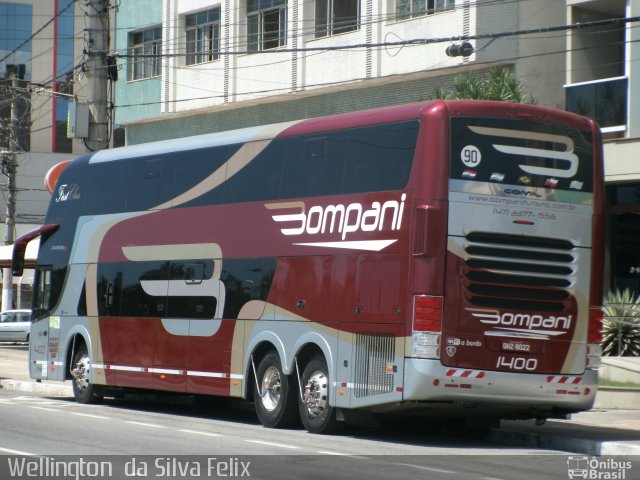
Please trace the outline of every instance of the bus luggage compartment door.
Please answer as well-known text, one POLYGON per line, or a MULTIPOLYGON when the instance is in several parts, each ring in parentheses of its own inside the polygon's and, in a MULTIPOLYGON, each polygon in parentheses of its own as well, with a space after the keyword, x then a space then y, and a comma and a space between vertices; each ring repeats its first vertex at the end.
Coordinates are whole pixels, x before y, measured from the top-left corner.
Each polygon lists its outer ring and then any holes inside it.
POLYGON ((59 322, 58 317, 48 317, 32 323, 31 327, 31 331, 29 339, 29 369, 30 377, 34 379, 49 379, 48 371, 50 347, 49 342, 49 326, 50 322, 59 322))

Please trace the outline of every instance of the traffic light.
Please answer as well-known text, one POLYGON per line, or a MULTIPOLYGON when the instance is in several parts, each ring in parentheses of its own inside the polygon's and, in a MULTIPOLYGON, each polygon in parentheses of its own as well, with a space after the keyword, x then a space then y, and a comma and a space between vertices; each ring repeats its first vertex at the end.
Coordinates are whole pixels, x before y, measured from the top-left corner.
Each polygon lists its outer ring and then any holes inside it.
POLYGON ((474 51, 473 45, 468 42, 464 42, 461 44, 452 44, 446 48, 446 54, 451 57, 455 57, 459 56, 466 57, 470 56, 474 51))

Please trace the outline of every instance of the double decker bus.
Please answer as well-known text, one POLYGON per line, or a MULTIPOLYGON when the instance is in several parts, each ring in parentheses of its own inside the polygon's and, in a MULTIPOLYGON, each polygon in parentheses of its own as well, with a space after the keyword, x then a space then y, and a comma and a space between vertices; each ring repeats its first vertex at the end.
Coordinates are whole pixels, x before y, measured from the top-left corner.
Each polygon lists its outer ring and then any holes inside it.
POLYGON ((115 389, 144 389, 252 399, 261 424, 276 428, 300 421, 309 432, 328 432, 353 411, 491 418, 550 418, 591 408, 596 392, 600 334, 603 263, 603 172, 599 129, 591 119, 536 106, 476 101, 434 101, 263 126, 100 151, 74 160, 60 173, 43 226, 15 242, 14 270, 19 275, 27 242, 41 236, 35 276, 29 374, 35 379, 71 380, 77 402, 94 402, 115 389))

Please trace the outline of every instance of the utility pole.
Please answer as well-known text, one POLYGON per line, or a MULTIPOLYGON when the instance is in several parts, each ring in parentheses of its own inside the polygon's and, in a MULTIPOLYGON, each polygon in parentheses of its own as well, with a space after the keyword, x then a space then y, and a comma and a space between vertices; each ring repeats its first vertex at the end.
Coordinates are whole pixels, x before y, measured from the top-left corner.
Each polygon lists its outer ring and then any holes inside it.
MULTIPOLYGON (((19 122, 18 117, 18 72, 20 67, 18 65, 8 68, 7 79, 11 81, 12 100, 11 105, 11 115, 9 133, 9 152, 2 157, 2 172, 8 177, 8 190, 6 198, 6 217, 5 221, 7 228, 5 239, 5 245, 10 245, 14 244, 16 192, 16 179, 17 163, 16 158, 18 135, 19 122)), ((3 283, 2 292, 2 309, 7 310, 13 308, 13 276, 11 268, 4 268, 2 274, 3 283)))
POLYGON ((87 79, 87 95, 90 115, 89 124, 89 133, 84 145, 91 150, 98 150, 108 147, 109 139, 109 126, 107 110, 108 68, 110 41, 110 15, 109 0, 87 0, 86 5, 87 28, 85 29, 88 47, 85 51, 87 57, 85 74, 87 79))

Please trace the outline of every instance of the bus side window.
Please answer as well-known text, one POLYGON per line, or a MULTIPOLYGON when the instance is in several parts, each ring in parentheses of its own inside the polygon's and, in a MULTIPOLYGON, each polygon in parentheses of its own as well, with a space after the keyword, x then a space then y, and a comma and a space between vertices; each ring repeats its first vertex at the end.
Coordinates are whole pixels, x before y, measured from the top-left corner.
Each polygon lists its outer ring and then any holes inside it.
POLYGON ((417 140, 418 122, 413 121, 354 129, 349 132, 348 156, 343 193, 356 193, 372 191, 385 191, 403 189, 407 183, 417 140))
POLYGON ((98 314, 108 316, 118 316, 120 313, 120 293, 122 290, 122 280, 123 276, 122 269, 122 264, 116 263, 114 264, 103 264, 99 266, 98 275, 98 288, 97 292, 98 296, 98 314))
POLYGON ((142 211, 150 209, 162 204, 171 198, 173 187, 172 169, 168 159, 157 158, 147 158, 133 163, 130 179, 130 186, 127 192, 127 209, 130 211, 142 211))
POLYGON ((311 137, 294 137, 287 140, 283 178, 280 194, 280 198, 293 198, 336 194, 340 193, 346 150, 346 134, 342 132, 331 132, 326 135, 311 137))
POLYGON ((215 317, 218 302, 223 300, 218 298, 219 290, 219 279, 213 279, 214 260, 202 260, 185 262, 177 261, 171 262, 169 279, 168 314, 170 318, 210 319, 215 317))
POLYGON ((93 215, 115 213, 126 211, 126 205, 129 171, 130 162, 119 160, 118 161, 89 164, 87 171, 86 183, 87 187, 83 193, 83 213, 93 215))
POLYGON ((77 314, 80 316, 86 316, 87 314, 86 290, 86 282, 85 280, 79 299, 77 309, 77 314))
POLYGON ((224 185, 224 201, 229 203, 276 199, 278 196, 278 192, 282 170, 284 150, 284 141, 280 139, 274 139, 261 152, 239 171, 228 178, 224 185))
POLYGON ((200 263, 185 265, 185 271, 184 275, 185 283, 191 285, 201 284, 204 278, 204 264, 200 263))
POLYGON ((36 318, 42 313, 46 313, 50 310, 52 270, 52 266, 48 265, 44 266, 38 266, 36 270, 36 278, 34 283, 35 287, 34 296, 34 304, 35 313, 34 318, 36 318))
MULTIPOLYGON (((201 182, 217 172, 224 171, 223 165, 228 161, 230 157, 238 151, 240 145, 224 145, 195 150, 188 152, 176 152, 170 155, 170 162, 172 166, 173 176, 172 198, 178 197, 192 189, 201 182)), ((218 186, 197 196, 186 204, 192 206, 218 204, 223 202, 223 185, 218 186)))

